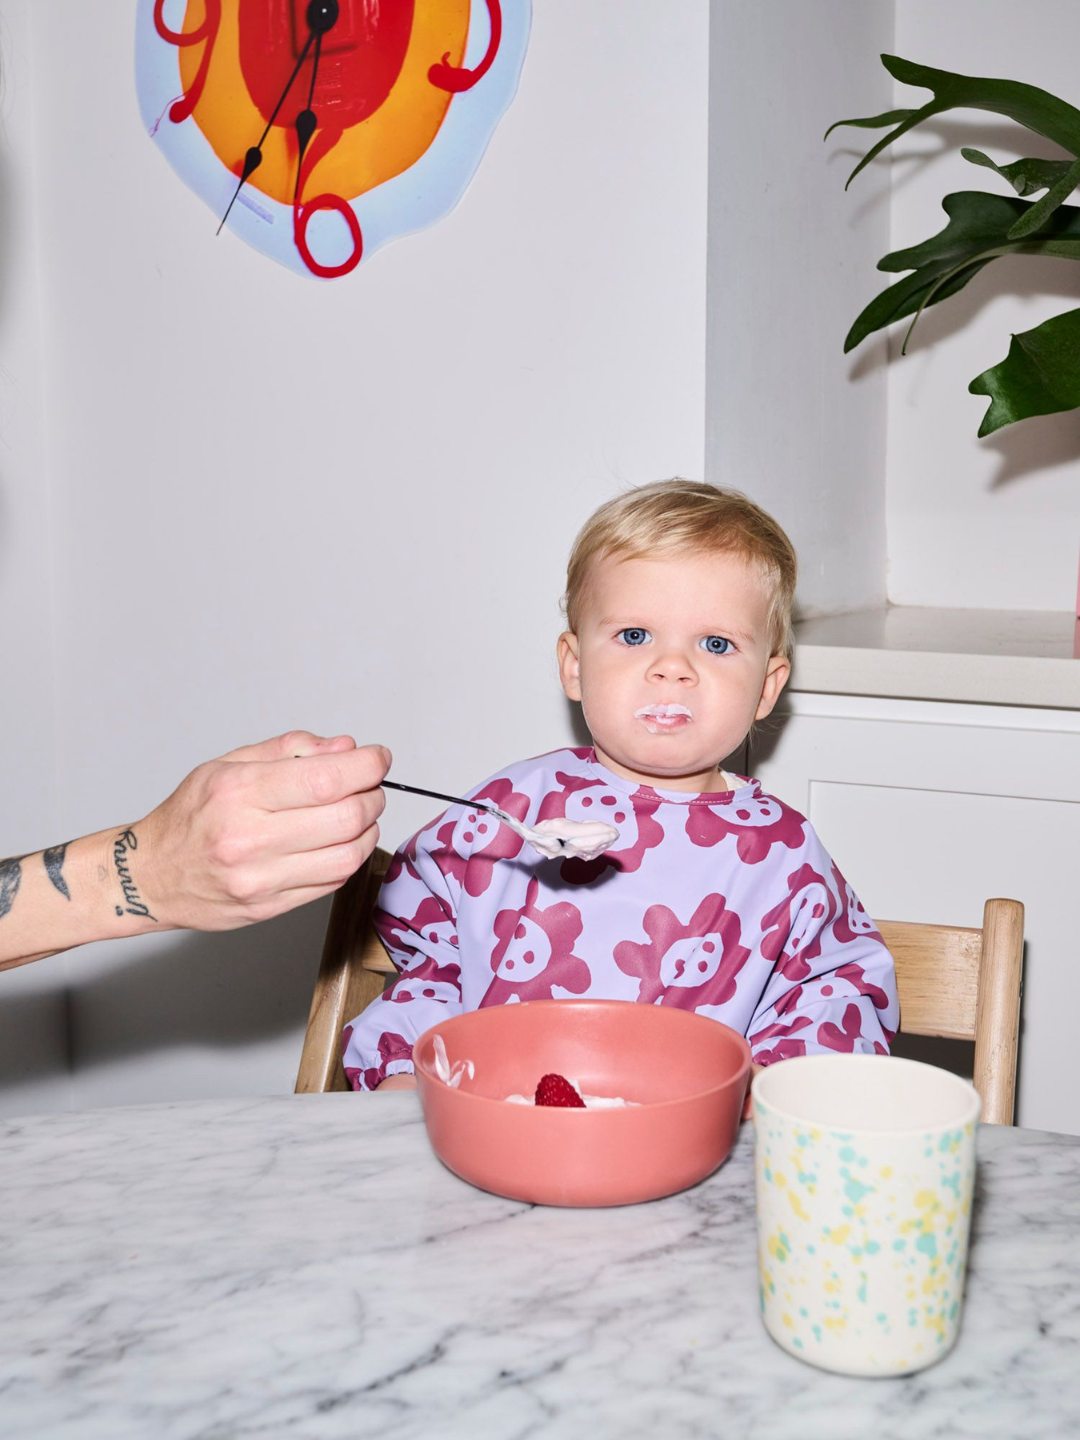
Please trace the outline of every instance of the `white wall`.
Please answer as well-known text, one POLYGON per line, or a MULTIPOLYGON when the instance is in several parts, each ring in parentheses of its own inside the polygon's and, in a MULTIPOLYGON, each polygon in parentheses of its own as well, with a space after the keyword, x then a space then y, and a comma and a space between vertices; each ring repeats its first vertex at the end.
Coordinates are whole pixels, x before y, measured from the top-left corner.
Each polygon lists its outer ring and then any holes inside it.
MULTIPOLYGON (((966 393, 969 380, 1006 356, 1012 334, 1080 304, 1080 264, 1028 256, 998 259, 959 294, 924 314, 906 359, 894 355, 889 370, 887 508, 890 600, 897 604, 1068 610, 1076 594, 1080 501, 1080 417, 1074 412, 1022 422, 981 441, 975 436, 988 401, 966 393)), ((1080 10, 1072 0, 1034 0, 1020 8, 1009 0, 897 0, 895 54, 939 68, 1028 81, 1079 105, 1080 10)), ((1004 118, 965 109, 938 117, 894 146, 891 247, 918 243, 945 226, 940 198, 957 189, 1008 189, 991 172, 968 165, 958 154, 960 144, 974 145, 1002 163, 1025 154, 1053 156, 1060 151, 1004 118)), ((863 268, 860 306, 887 281, 863 268)), ((897 105, 922 104, 929 92, 897 86, 897 105)))
MULTIPOLYGON (((7 0, 8 28, 32 31, 34 55, 13 47, 10 101, 17 165, 35 132, 42 282, 39 345, 27 324, 3 332, 7 383, 32 391, 45 377, 48 440, 22 439, 0 466, 4 514, 14 516, 3 554, 20 556, 17 586, 43 547, 43 497, 51 490, 57 577, 53 646, 21 644, 8 683, 30 701, 17 718, 27 760, 5 818, 11 846, 23 849, 142 815, 198 760, 296 724, 390 743, 400 779, 452 789, 474 782, 506 760, 564 743, 572 734, 552 662, 565 555, 575 530, 594 505, 623 485, 703 469, 708 8, 705 0, 580 0, 572 6, 538 3, 519 93, 458 210, 433 229, 391 245, 350 277, 327 285, 301 279, 214 230, 214 217, 175 177, 140 126, 132 76, 133 17, 129 6, 7 0), (50 768, 53 685, 61 804, 46 830, 41 790, 50 768)), ((90 948, 69 957, 77 1105, 292 1088, 326 907, 311 910, 228 937, 169 936, 90 948)), ((6 297, 33 289, 33 247, 24 237, 5 261, 6 297)), ((395 844, 431 807, 394 798, 384 833, 395 844)), ((60 985, 63 960, 32 967, 60 985)))
MULTIPOLYGON (((0 772, 0 855, 23 854, 60 838, 56 782, 54 719, 54 601, 49 538, 49 498, 43 466, 44 434, 42 419, 43 361, 40 333, 37 221, 34 206, 36 139, 33 122, 31 38, 25 10, 8 6, 0 18, 0 197, 0 499, 0 745, 4 759, 0 772)), ((47 973, 41 965, 0 974, 0 1103, 19 1113, 58 1108, 67 1098, 67 1026, 63 982, 67 961, 60 957, 47 973)))
POLYGON ((854 158, 848 131, 821 142, 828 124, 845 116, 871 114, 890 108, 891 82, 876 57, 892 45, 893 0, 715 0, 711 40, 711 118, 706 476, 713 482, 744 489, 777 515, 801 557, 799 604, 805 614, 829 613, 881 602, 885 591, 885 377, 880 366, 851 380, 853 366, 842 354, 843 337, 860 307, 875 259, 888 247, 888 165, 880 164, 863 173, 856 195, 842 189, 854 158))

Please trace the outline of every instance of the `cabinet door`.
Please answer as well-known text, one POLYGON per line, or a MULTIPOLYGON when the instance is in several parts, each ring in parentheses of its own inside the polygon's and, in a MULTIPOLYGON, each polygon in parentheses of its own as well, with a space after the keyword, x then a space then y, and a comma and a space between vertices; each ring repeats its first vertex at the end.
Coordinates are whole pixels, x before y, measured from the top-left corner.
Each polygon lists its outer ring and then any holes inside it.
POLYGON ((871 914, 881 918, 979 926, 986 897, 1016 898, 1025 904, 1025 969, 1017 1116, 1021 1125, 1080 1134, 1080 1089, 1075 1076, 1076 1024, 1080 1011, 1080 947, 1075 916, 1080 854, 1080 717, 1072 712, 800 694, 790 696, 785 713, 754 736, 750 766, 766 787, 806 813, 871 914))

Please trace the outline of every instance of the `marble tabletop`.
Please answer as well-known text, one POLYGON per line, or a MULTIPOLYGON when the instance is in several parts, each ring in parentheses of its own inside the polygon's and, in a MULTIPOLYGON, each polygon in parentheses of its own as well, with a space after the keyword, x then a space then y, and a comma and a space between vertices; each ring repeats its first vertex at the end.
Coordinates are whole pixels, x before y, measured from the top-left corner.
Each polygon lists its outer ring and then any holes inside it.
POLYGON ((228 1440, 251 1436, 515 1440, 751 1437, 755 1440, 904 1440, 908 1437, 1059 1437, 1080 1435, 1080 1138, 983 1127, 965 1322, 955 1351, 934 1368, 900 1380, 854 1380, 815 1371, 774 1347, 759 1320, 753 1225, 752 1137, 747 1126, 721 1171, 689 1192, 647 1205, 595 1211, 535 1208, 476 1191, 442 1168, 429 1149, 415 1094, 328 1095, 161 1105, 41 1117, 0 1123, 0 1436, 228 1440))

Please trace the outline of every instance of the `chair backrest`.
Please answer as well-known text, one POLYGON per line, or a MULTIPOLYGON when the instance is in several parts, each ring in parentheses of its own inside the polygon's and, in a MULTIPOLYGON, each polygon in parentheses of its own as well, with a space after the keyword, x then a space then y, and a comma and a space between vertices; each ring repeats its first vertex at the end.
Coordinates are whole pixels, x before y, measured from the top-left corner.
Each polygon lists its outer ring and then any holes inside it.
POLYGON ((344 1026, 383 991, 387 976, 396 972, 371 922, 374 906, 392 856, 377 847, 367 861, 334 896, 308 1021, 296 1084, 295 1093, 316 1093, 349 1089, 341 1059, 341 1037, 344 1026))
MULTIPOLYGON (((903 1032, 975 1041, 974 1084, 983 1099, 983 1119, 989 1123, 1012 1124, 1014 1102, 1023 938, 1023 906, 1014 900, 992 899, 985 903, 983 929, 934 926, 908 922, 879 922, 880 931, 895 960, 903 1032)), ((348 1089, 341 1058, 341 1036, 344 1026, 382 993, 388 976, 397 973, 372 926, 372 912, 391 857, 379 848, 334 897, 296 1081, 296 1094, 348 1089)))
POLYGON ((1021 996, 1024 908, 1018 901, 992 898, 985 903, 982 929, 936 926, 907 922, 879 922, 879 929, 895 961, 903 1033, 975 1041, 973 1083, 983 1100, 982 1118, 986 1123, 1009 1124, 1013 1123, 1019 1017, 1021 996))

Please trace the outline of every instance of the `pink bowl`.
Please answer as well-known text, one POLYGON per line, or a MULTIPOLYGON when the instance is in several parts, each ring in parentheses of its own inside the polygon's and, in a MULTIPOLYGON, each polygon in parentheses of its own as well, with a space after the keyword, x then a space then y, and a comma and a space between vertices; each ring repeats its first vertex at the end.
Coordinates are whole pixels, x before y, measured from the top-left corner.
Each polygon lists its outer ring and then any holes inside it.
POLYGON ((511 1198, 549 1205, 612 1206, 654 1199, 692 1186, 716 1169, 729 1152, 738 1127, 750 1070, 751 1053, 745 1038, 721 1023, 688 1011, 623 1001, 589 1000, 548 1000, 479 1009, 452 1018, 425 1031, 414 1047, 414 1064, 429 1138, 437 1155, 452 1171, 478 1187, 511 1198), (516 1105, 505 1100, 512 1093, 532 1095, 541 1076, 552 1071, 576 1080, 587 1094, 623 1097, 638 1104, 624 1108, 583 1110, 516 1105), (434 1062, 434 1036, 442 1035, 450 1064, 471 1058, 476 1076, 453 1088, 437 1078, 434 1062))

